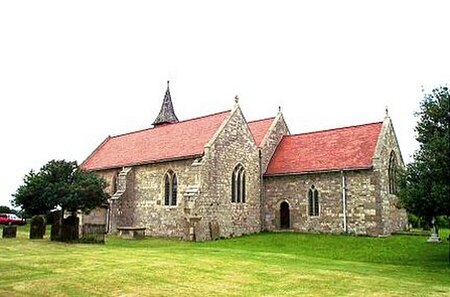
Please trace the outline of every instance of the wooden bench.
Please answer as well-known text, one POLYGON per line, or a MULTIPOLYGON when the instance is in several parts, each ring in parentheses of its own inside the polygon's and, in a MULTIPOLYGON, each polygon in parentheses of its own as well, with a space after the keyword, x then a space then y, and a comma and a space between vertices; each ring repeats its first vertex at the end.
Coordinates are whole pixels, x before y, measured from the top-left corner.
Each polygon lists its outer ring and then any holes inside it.
POLYGON ((118 232, 119 230, 119 235, 121 238, 128 239, 140 239, 145 237, 145 232, 146 228, 144 227, 129 227, 125 226, 123 227, 117 227, 118 232))

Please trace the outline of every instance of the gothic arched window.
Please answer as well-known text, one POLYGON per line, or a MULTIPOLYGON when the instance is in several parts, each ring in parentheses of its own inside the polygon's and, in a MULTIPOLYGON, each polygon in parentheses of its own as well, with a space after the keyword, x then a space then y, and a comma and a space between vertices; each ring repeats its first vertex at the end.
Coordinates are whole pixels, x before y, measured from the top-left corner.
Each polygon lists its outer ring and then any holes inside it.
POLYGON ((164 190, 165 188, 164 195, 164 205, 168 206, 172 206, 177 204, 177 177, 175 173, 171 170, 170 170, 165 174, 164 181, 164 190))
POLYGON ((246 190, 245 171, 244 167, 240 164, 238 164, 233 171, 232 175, 231 186, 231 190, 232 194, 231 201, 233 203, 245 203, 246 201, 246 190))
POLYGON ((397 160, 396 155, 394 151, 391 151, 389 160, 388 173, 389 193, 390 194, 396 194, 397 191, 396 186, 397 165, 397 160))
POLYGON ((317 190, 313 184, 310 189, 308 191, 308 210, 309 216, 319 216, 319 195, 317 190))

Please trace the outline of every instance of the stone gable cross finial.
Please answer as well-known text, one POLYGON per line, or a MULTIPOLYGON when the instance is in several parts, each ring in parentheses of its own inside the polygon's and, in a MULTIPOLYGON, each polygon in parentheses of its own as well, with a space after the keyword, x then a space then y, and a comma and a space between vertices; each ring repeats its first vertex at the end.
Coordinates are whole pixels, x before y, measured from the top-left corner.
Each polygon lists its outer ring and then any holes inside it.
POLYGON ((385 116, 388 117, 389 116, 388 107, 387 105, 385 108, 385 116))
POLYGON ((239 98, 237 94, 234 99, 235 99, 235 103, 238 104, 239 100, 239 98))

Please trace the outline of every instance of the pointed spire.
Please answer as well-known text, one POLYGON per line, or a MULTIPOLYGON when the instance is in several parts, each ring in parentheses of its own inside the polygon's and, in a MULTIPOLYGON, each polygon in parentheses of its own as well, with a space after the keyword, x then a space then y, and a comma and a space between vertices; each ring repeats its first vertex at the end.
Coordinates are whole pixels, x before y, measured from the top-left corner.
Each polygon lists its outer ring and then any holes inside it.
POLYGON ((167 81, 167 88, 160 111, 157 117, 153 123, 154 127, 161 124, 165 124, 174 123, 178 122, 178 119, 174 111, 170 93, 169 86, 169 81, 167 81))

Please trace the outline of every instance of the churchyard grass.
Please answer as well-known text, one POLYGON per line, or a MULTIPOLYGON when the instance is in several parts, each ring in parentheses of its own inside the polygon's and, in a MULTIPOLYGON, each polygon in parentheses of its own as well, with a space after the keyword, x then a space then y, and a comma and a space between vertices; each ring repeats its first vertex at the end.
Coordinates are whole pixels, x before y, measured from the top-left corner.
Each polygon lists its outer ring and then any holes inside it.
MULTIPOLYGON (((302 295, 313 296, 347 295, 354 296, 450 296, 449 243, 429 244, 424 236, 393 236, 386 238, 379 238, 316 234, 282 233, 266 233, 210 242, 195 243, 175 240, 148 238, 141 240, 125 240, 109 235, 104 245, 88 244, 69 244, 48 241, 48 231, 45 240, 29 240, 27 226, 19 227, 18 239, 0 239, 0 296, 298 296, 302 295)), ((440 231, 444 239, 449 233, 449 229, 440 231)))

